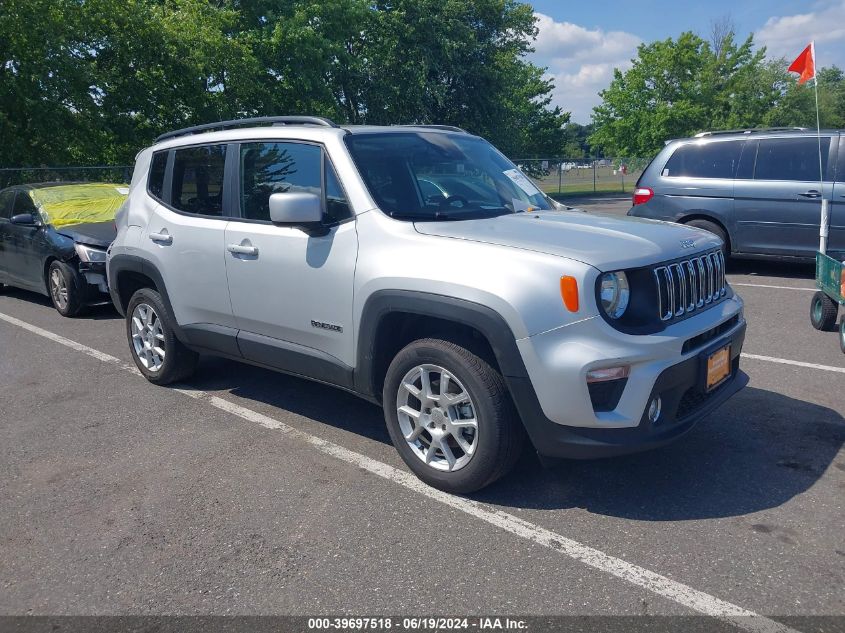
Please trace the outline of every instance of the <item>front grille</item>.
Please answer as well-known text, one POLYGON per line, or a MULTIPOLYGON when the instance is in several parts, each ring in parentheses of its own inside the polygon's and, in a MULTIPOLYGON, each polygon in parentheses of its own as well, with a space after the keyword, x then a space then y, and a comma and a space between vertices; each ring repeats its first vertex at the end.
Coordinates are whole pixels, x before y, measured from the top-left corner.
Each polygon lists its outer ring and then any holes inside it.
POLYGON ((727 292, 724 255, 720 249, 706 254, 655 268, 653 273, 657 289, 659 317, 661 321, 666 322, 702 309, 725 296, 727 292))

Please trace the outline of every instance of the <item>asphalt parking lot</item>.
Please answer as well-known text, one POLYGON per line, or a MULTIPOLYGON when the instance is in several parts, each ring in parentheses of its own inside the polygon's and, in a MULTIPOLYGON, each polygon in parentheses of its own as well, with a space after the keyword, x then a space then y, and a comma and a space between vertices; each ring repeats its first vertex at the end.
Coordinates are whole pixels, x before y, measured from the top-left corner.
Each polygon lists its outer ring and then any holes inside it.
MULTIPOLYGON (((121 318, 108 306, 75 320, 61 318, 43 297, 12 289, 0 295, 0 612, 4 614, 155 614, 682 615, 701 613, 733 618, 744 628, 775 631, 792 616, 845 616, 845 365, 835 333, 818 333, 809 325, 809 302, 814 287, 812 266, 734 262, 728 278, 745 300, 749 326, 742 364, 751 384, 677 443, 650 453, 595 462, 572 462, 547 471, 528 454, 512 475, 466 500, 430 490, 410 476, 389 441, 379 409, 342 392, 280 374, 207 357, 193 380, 177 389, 153 387, 132 368, 121 318)), ((592 211, 625 212, 625 200, 571 201, 592 211)))

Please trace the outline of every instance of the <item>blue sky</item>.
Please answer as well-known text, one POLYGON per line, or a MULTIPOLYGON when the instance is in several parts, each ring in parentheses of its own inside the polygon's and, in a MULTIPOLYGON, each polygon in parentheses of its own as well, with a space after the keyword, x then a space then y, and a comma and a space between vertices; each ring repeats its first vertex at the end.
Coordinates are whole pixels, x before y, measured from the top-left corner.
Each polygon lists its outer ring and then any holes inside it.
POLYGON ((547 68, 555 83, 554 103, 571 112, 573 122, 588 123, 593 106, 600 102, 598 92, 610 83, 614 67, 627 69, 639 43, 676 36, 689 29, 707 38, 712 22, 728 15, 734 23, 741 39, 753 32, 757 45, 765 45, 770 56, 794 59, 811 39, 815 39, 818 62, 821 66, 835 64, 845 69, 845 0, 807 0, 803 2, 772 0, 708 0, 704 1, 636 0, 578 0, 536 0, 531 3, 539 20, 539 32, 532 61, 547 68))

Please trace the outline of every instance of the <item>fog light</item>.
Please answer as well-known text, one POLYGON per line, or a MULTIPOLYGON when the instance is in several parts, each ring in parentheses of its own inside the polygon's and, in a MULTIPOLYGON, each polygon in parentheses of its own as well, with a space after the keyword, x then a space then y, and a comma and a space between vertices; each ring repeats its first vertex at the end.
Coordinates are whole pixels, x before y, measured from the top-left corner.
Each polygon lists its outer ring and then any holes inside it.
POLYGON ((656 423, 660 417, 662 406, 662 402, 659 396, 651 400, 648 409, 648 418, 651 423, 656 423))

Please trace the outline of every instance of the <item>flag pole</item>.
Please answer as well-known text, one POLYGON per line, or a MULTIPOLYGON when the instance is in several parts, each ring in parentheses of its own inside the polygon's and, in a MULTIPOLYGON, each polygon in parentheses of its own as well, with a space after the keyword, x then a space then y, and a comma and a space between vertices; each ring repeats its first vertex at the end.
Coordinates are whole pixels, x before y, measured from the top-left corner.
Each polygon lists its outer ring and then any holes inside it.
POLYGON ((811 53, 813 62, 815 103, 817 123, 817 134, 819 158, 820 176, 821 209, 820 226, 819 236, 820 236, 819 250, 822 254, 826 254, 829 230, 829 201, 825 198, 824 191, 824 179, 819 110, 818 91, 818 66, 816 62, 815 47, 814 40, 811 43, 811 53))

